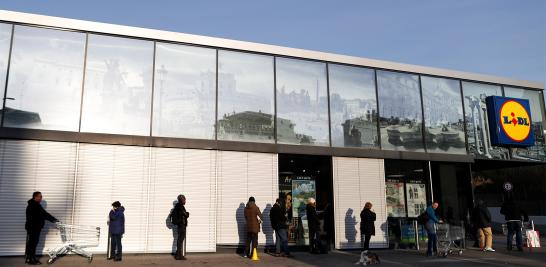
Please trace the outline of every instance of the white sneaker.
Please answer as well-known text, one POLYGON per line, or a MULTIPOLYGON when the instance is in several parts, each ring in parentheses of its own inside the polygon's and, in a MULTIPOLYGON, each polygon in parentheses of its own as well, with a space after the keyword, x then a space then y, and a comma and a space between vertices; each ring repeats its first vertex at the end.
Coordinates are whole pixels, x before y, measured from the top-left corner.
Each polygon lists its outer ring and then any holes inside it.
POLYGON ((491 248, 485 248, 484 251, 489 252, 495 252, 495 250, 491 248))

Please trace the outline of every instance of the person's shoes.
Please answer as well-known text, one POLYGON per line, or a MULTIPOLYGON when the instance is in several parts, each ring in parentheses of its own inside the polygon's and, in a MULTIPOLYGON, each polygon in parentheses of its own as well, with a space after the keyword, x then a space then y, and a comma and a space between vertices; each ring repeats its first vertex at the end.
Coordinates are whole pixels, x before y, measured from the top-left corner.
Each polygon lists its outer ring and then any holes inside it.
POLYGON ((508 252, 509 251, 512 251, 512 247, 507 247, 508 252))
POLYGON ((426 255, 427 257, 431 257, 434 255, 431 253, 427 253, 426 255))
POLYGON ((41 265, 42 264, 37 258, 33 258, 33 260, 36 264, 37 265, 41 265))
POLYGON ((487 247, 489 248, 485 248, 484 251, 487 252, 495 252, 495 250, 491 248, 487 247))
POLYGON ((185 260, 187 259, 183 256, 176 256, 175 259, 178 260, 185 260))
POLYGON ((114 260, 114 258, 112 257, 107 257, 107 260, 114 260))
POLYGON ((523 248, 522 247, 518 247, 518 251, 521 252, 523 252, 523 248))

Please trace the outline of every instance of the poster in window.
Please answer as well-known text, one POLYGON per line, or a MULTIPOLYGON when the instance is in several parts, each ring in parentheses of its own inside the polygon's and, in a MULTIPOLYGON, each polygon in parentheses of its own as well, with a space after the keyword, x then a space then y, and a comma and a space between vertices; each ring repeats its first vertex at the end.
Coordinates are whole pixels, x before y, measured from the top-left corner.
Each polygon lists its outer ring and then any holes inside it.
POLYGON ((387 209, 387 213, 389 217, 405 217, 406 215, 405 207, 404 192, 404 183, 400 181, 396 180, 386 180, 386 189, 387 209))
POLYGON ((406 183, 406 191, 408 211, 408 217, 417 217, 425 210, 426 206, 426 189, 425 184, 421 183, 406 183))
POLYGON ((310 177, 303 177, 295 177, 292 181, 292 208, 293 208, 292 212, 294 217, 301 217, 306 215, 306 205, 309 198, 316 198, 316 194, 315 181, 310 177))

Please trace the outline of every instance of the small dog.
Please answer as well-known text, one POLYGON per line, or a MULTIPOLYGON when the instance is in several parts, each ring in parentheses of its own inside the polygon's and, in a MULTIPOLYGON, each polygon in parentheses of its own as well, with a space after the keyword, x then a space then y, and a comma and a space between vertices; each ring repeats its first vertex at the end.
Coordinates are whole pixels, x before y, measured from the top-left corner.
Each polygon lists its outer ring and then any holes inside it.
POLYGON ((358 262, 355 262, 356 265, 361 265, 365 266, 375 264, 380 264, 380 260, 378 255, 376 253, 372 253, 367 251, 363 251, 361 254, 360 259, 358 262))

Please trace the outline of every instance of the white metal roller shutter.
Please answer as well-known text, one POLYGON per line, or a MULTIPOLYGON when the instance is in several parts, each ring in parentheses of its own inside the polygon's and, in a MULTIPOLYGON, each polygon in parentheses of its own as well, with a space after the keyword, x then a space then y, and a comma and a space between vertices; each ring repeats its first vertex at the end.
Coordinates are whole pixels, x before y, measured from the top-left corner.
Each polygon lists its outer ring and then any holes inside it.
POLYGON ((376 231, 376 235, 371 238, 370 247, 377 248, 383 248, 388 247, 386 206, 385 191, 384 162, 382 159, 349 158, 342 157, 333 157, 333 162, 335 205, 335 212, 336 248, 340 249, 361 248, 360 225, 360 214, 365 202, 371 202, 377 218, 375 223, 376 231))
POLYGON ((267 222, 259 237, 259 243, 263 245, 266 241, 273 242, 272 233, 269 222, 269 216, 264 211, 268 205, 273 205, 278 194, 277 154, 240 152, 218 151, 218 174, 217 183, 218 187, 217 222, 217 243, 229 245, 244 244, 246 237, 246 224, 244 216, 244 207, 250 196, 256 197, 257 204, 264 213, 264 220, 267 222), (269 238, 264 235, 264 231, 269 234, 269 238))
MULTIPOLYGON (((42 204, 46 210, 59 220, 70 223, 72 219, 74 170, 77 145, 73 143, 24 140, 20 141, 10 140, 1 140, 0 145, 0 214, 4 215, 0 217, 0 255, 24 255, 26 234, 24 227, 27 202, 31 197, 33 191, 41 191, 44 198, 42 204)), ((42 232, 41 241, 38 247, 38 253, 45 253, 45 249, 55 247, 61 243, 58 231, 53 224, 47 223, 42 232)))
POLYGON ((150 194, 150 208, 147 252, 172 252, 175 248, 176 235, 167 219, 178 194, 184 194, 187 199, 186 209, 190 212, 189 225, 187 229, 187 252, 197 251, 202 252, 214 252, 216 248, 216 216, 215 212, 216 202, 216 151, 202 150, 159 148, 152 148, 152 156, 150 194))
POLYGON ((80 144, 76 185, 76 191, 74 223, 80 225, 101 226, 101 241, 99 247, 89 250, 106 253, 108 228, 107 221, 112 202, 118 200, 126 208, 125 215, 125 234, 122 240, 125 252, 144 252, 146 247, 148 199, 148 180, 149 148, 145 147, 89 144, 80 144))

